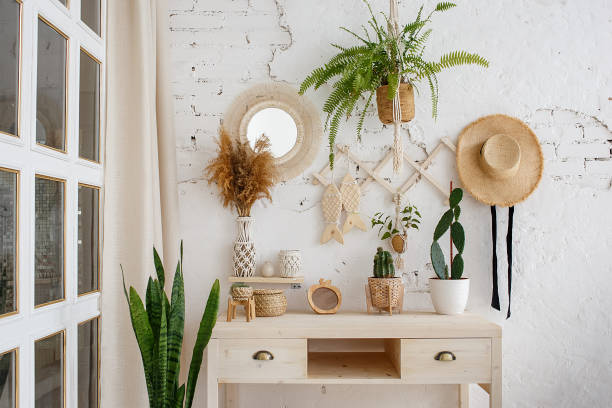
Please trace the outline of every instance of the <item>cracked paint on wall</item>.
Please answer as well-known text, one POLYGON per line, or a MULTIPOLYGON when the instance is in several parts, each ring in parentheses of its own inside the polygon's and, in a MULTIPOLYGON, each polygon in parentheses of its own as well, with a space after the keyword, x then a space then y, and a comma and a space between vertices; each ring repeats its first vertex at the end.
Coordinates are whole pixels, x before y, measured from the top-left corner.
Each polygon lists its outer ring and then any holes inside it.
MULTIPOLYGON (((443 136, 455 140, 462 128, 480 116, 503 112, 528 122, 541 142, 545 160, 545 176, 533 196, 516 208, 514 253, 513 316, 509 321, 489 308, 491 286, 490 267, 491 246, 489 209, 466 196, 462 217, 467 236, 466 273, 472 280, 469 309, 504 325, 504 407, 604 407, 612 397, 607 385, 612 383, 612 358, 606 347, 612 331, 610 290, 612 229, 609 212, 612 207, 612 81, 609 68, 612 64, 612 27, 608 0, 577 1, 526 0, 492 2, 472 0, 435 19, 428 54, 432 57, 457 48, 476 51, 492 61, 488 71, 464 67, 440 75, 440 116, 435 122, 431 117, 429 92, 422 88, 416 100, 416 118, 402 130, 407 152, 422 161, 443 136)), ((187 332, 194 332, 203 299, 214 278, 223 278, 231 273, 231 246, 235 236, 233 215, 221 206, 214 191, 202 177, 203 169, 215 152, 214 140, 228 104, 242 91, 258 82, 281 81, 297 87, 301 79, 335 52, 329 42, 350 45, 352 40, 337 27, 358 28, 368 17, 360 0, 172 0, 170 14, 173 80, 182 236, 186 247, 185 269, 194 284, 187 287, 187 332)), ((274 188, 273 203, 261 202, 254 207, 256 240, 259 259, 275 261, 279 249, 302 248, 307 287, 322 277, 331 278, 342 291, 344 310, 365 310, 363 290, 374 250, 379 243, 374 232, 349 232, 343 246, 317 244, 323 224, 319 204, 323 189, 311 183, 310 171, 322 169, 327 157, 324 146, 308 172, 274 188)), ((456 389, 451 386, 387 386, 383 394, 373 387, 327 386, 243 386, 240 393, 243 408, 291 407, 385 406, 456 407, 456 389)), ((426 281, 433 274, 427 254, 434 225, 445 207, 438 192, 422 182, 407 194, 424 216, 421 232, 410 232, 405 270, 401 273, 411 290, 404 302, 412 309, 431 309, 426 281)), ((355 121, 346 122, 337 142, 351 145, 352 152, 370 165, 381 160, 392 142, 392 129, 380 124, 372 107, 365 123, 362 145, 355 141, 355 121)), ((364 215, 394 210, 390 196, 373 182, 364 193, 362 208, 364 215)), ((429 171, 438 179, 458 181, 452 155, 444 148, 429 171)), ((290 310, 309 310, 304 292, 287 289, 290 310)), ((360 180, 367 174, 340 159, 333 175, 338 182, 348 170, 360 180)), ((420 4, 400 0, 400 16, 413 15, 420 4)), ((329 91, 326 87, 306 95, 320 107, 329 91)), ((471 406, 486 406, 483 395, 474 389, 471 406)), ((505 266, 505 249, 498 248, 500 268, 505 266)), ((397 185, 390 168, 384 176, 397 185)), ((387 8, 388 2, 373 1, 374 6, 387 8)), ((501 215, 499 230, 505 231, 505 217, 501 215)), ((186 350, 192 347, 190 335, 185 337, 186 350)), ((424 1, 426 10, 435 6, 435 1, 424 1)), ((196 398, 202 401, 203 385, 196 398)), ((507 287, 503 277, 499 287, 507 287)))

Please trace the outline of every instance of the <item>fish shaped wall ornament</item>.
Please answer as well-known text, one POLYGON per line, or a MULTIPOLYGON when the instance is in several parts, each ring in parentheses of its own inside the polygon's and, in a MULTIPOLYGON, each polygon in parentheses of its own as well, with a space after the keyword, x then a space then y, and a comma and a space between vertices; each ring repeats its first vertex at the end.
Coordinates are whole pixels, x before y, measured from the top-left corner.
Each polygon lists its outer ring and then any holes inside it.
POLYGON ((342 233, 345 234, 350 231, 354 226, 364 231, 367 231, 366 225, 359 215, 361 193, 360 188, 351 174, 347 172, 341 183, 340 191, 342 198, 342 203, 344 208, 348 213, 347 217, 343 225, 342 233))
POLYGON ((325 190, 321 203, 326 226, 321 239, 321 245, 329 241, 333 238, 338 242, 342 244, 344 243, 343 236, 338 227, 338 221, 339 221, 342 209, 342 196, 336 185, 332 181, 325 190))

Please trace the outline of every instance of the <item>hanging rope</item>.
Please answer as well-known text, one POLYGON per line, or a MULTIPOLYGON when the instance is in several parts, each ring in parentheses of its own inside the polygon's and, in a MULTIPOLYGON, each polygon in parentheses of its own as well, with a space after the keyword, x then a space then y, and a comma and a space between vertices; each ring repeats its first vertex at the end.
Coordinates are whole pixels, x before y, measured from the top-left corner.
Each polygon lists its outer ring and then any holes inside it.
MULTIPOLYGON (((393 160, 393 172, 397 175, 402 171, 403 163, 403 148, 400 130, 401 130, 401 108, 399 92, 399 87, 401 80, 400 76, 398 75, 397 91, 393 100, 393 112, 394 134, 394 138, 393 149, 394 153, 393 160)), ((399 36, 400 31, 399 28, 398 5, 397 0, 390 0, 390 16, 388 26, 389 32, 397 40, 397 49, 399 50, 400 45, 399 36)))

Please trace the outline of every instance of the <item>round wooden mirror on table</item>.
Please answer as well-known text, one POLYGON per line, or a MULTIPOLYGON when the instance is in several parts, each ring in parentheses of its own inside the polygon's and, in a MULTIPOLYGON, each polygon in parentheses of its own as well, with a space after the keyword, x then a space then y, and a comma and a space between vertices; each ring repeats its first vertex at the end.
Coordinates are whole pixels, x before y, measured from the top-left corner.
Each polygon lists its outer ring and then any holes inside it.
POLYGON ((318 110, 307 98, 298 94, 297 90, 285 84, 267 83, 254 86, 239 95, 231 105, 225 115, 223 125, 230 134, 253 147, 255 141, 264 134, 270 141, 270 147, 278 169, 280 181, 286 181, 299 175, 311 164, 319 151, 322 135, 322 127, 318 110))
POLYGON ((318 314, 335 314, 341 306, 342 298, 340 290, 336 287, 331 285, 331 280, 320 279, 318 284, 311 286, 308 291, 308 301, 311 308, 318 314))

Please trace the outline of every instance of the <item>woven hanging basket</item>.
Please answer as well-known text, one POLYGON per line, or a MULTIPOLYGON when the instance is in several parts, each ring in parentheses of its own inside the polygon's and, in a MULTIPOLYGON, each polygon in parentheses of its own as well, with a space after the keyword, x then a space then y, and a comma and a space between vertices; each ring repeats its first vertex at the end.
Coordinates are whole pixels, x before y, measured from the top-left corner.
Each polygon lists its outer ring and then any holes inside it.
MULTIPOLYGON (((412 85, 405 83, 400 83, 399 93, 401 109, 401 122, 410 122, 415 116, 414 93, 412 85)), ((388 98, 388 84, 377 88, 376 96, 379 120, 384 124, 393 124, 393 100, 388 98)))
POLYGON ((280 316, 286 312, 287 304, 287 300, 282 290, 270 289, 254 289, 255 311, 256 317, 265 317, 280 316))
POLYGON ((399 306, 401 297, 403 296, 402 289, 402 280, 400 277, 388 278, 381 278, 369 277, 368 282, 371 294, 372 306, 379 308, 395 307, 399 306), (389 293, 389 287, 391 290, 389 293))

